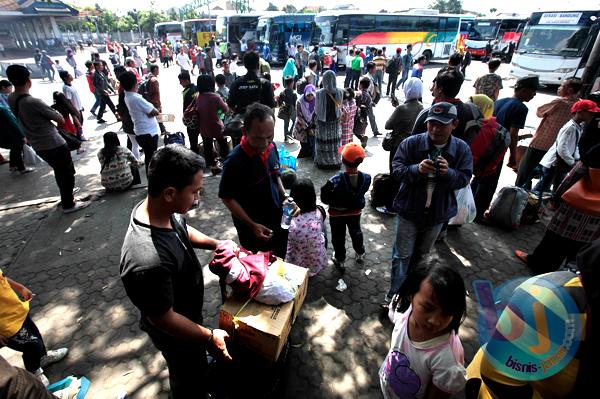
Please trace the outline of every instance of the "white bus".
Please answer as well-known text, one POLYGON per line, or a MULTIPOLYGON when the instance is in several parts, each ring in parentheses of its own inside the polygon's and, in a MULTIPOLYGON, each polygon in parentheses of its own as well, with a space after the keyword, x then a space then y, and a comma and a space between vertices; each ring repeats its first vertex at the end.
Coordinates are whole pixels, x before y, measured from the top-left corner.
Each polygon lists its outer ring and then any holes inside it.
POLYGON ((558 12, 537 12, 533 13, 522 35, 511 64, 510 75, 517 78, 534 74, 539 76, 540 82, 548 84, 559 84, 564 80, 571 77, 581 77, 600 28, 600 11, 560 11, 558 12))
POLYGON ((181 40, 183 36, 183 27, 182 22, 176 21, 166 22, 156 23, 154 29, 154 38, 162 42, 169 41, 173 46, 176 40, 181 40))
POLYGON ((230 53, 237 53, 242 55, 242 45, 245 49, 256 50, 257 29, 258 21, 261 16, 267 16, 281 14, 281 12, 260 11, 240 14, 224 15, 217 16, 216 24, 217 40, 221 42, 227 42, 230 53))
POLYGON ((456 43, 459 37, 460 17, 455 15, 430 12, 386 14, 366 14, 359 11, 341 11, 337 10, 322 12, 316 15, 311 38, 311 45, 321 45, 327 52, 334 44, 338 49, 338 63, 343 65, 349 48, 356 46, 365 49, 369 47, 386 48, 388 54, 394 54, 396 48, 400 47, 405 51, 407 44, 412 44, 415 58, 423 54, 427 59, 448 57, 455 51, 456 43))

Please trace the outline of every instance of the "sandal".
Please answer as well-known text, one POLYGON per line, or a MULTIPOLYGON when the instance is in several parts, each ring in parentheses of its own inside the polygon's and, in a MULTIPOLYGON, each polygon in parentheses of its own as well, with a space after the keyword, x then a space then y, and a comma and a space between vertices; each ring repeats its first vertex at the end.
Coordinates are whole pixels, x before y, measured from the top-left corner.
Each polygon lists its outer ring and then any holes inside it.
POLYGON ((520 250, 516 250, 514 255, 526 265, 528 265, 528 254, 520 250))

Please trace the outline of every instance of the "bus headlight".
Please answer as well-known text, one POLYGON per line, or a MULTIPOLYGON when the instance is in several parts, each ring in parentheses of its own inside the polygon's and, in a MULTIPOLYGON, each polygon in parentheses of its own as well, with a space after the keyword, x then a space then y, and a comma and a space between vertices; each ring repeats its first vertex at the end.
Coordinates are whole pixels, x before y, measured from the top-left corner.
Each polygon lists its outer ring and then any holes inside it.
POLYGON ((554 71, 557 73, 569 73, 575 71, 575 68, 560 68, 554 71))

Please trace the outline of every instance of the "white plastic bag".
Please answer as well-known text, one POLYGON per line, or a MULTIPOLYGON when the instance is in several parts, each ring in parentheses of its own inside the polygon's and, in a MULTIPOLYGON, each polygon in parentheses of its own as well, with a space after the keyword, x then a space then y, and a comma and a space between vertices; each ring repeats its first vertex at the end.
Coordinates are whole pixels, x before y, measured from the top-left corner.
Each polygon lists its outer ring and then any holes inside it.
POLYGON ((269 305, 276 305, 288 302, 294 299, 297 290, 297 286, 294 287, 290 282, 283 277, 276 271, 277 267, 270 267, 266 274, 265 279, 261 288, 257 295, 253 298, 257 301, 269 305))
POLYGON ((475 219, 477 212, 473 195, 470 185, 469 185, 461 189, 455 191, 455 194, 457 202, 457 215, 449 220, 449 225, 461 225, 471 223, 475 219))
POLYGON ((23 160, 25 165, 29 166, 33 166, 41 164, 43 161, 29 145, 25 144, 24 146, 23 144, 23 160))

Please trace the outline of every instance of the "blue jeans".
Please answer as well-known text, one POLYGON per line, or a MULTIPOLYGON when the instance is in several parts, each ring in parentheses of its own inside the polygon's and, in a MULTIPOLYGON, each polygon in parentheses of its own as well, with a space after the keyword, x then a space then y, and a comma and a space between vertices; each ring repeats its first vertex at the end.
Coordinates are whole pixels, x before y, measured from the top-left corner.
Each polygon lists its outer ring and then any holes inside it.
POLYGON ((389 299, 398 292, 406 278, 410 268, 414 267, 424 257, 429 255, 437 237, 442 229, 443 223, 438 224, 431 226, 420 226, 398 215, 397 220, 396 239, 393 247, 392 258, 391 283, 390 289, 386 297, 389 299))
POLYGON ((94 91, 95 102, 90 110, 93 114, 95 112, 100 105, 101 101, 101 96, 97 94, 94 91))
POLYGON ((401 79, 397 84, 396 88, 399 89, 402 84, 403 87, 404 82, 408 79, 409 69, 404 68, 402 71, 402 75, 401 79))

